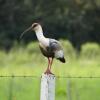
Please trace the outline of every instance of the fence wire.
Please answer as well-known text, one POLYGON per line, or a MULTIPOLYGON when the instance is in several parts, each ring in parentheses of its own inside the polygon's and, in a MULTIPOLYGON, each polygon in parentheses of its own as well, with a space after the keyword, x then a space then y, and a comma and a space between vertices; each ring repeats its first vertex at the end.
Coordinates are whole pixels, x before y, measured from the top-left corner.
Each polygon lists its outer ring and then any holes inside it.
MULTIPOLYGON (((100 90, 99 86, 100 84, 100 76, 70 76, 72 75, 62 76, 61 75, 59 76, 55 75, 56 79, 56 92, 55 90, 56 95, 55 96, 56 100, 87 100, 88 97, 88 100, 100 100, 100 90)), ((29 75, 17 75, 11 74, 13 75, 0 75, 0 98, 2 98, 2 100, 39 100, 40 96, 40 84, 41 76, 29 75)))
MULTIPOLYGON (((12 78, 17 77, 21 77, 24 78, 22 77, 26 78, 28 77, 35 78, 41 78, 41 76, 37 76, 29 75, 30 76, 26 75, 0 75, 0 78, 7 77, 12 77, 12 78)), ((57 78, 81 78, 79 79, 84 78, 100 78, 100 76, 54 76, 57 78)))

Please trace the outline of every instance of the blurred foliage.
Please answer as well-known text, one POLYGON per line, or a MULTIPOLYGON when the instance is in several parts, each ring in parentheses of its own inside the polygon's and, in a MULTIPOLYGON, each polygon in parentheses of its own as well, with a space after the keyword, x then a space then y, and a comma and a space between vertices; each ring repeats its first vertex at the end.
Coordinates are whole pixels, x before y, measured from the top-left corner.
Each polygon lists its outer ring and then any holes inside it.
MULTIPOLYGON (((17 64, 20 65, 25 64, 26 67, 28 63, 29 65, 29 63, 32 64, 32 63, 35 64, 35 62, 44 62, 45 64, 46 60, 45 58, 45 60, 43 59, 44 57, 41 53, 40 49, 39 48, 38 42, 31 42, 28 44, 24 46, 23 44, 21 45, 19 45, 16 41, 13 46, 10 50, 9 52, 3 51, 5 50, 0 50, 0 59, 1 65, 4 66, 7 64, 7 67, 10 63, 14 63, 16 66, 17 64), (4 63, 4 65, 2 65, 1 63, 4 63)), ((72 61, 80 59, 89 60, 95 60, 93 61, 98 60, 96 61, 100 60, 100 45, 95 43, 86 43, 81 46, 81 49, 80 54, 81 55, 77 56, 77 53, 75 49, 70 42, 71 41, 62 40, 61 38, 60 43, 62 44, 64 52, 65 58, 66 58, 66 62, 72 61)), ((10 65, 10 66, 14 66, 12 65, 14 64, 10 65)))
MULTIPOLYGON (((11 74, 18 75, 36 75, 36 76, 40 75, 46 70, 47 66, 47 58, 44 57, 40 52, 39 48, 37 47, 38 42, 32 42, 25 46, 18 45, 16 42, 14 46, 13 47, 9 52, 5 52, 4 50, 0 50, 0 75, 13 75, 11 74)), ((60 40, 64 47, 64 55, 67 63, 63 64, 57 60, 54 59, 54 62, 52 68, 53 73, 58 76, 68 76, 66 75, 73 76, 92 76, 90 75, 96 76, 100 76, 100 70, 97 69, 100 67, 100 49, 100 45, 98 46, 97 44, 93 43, 92 44, 90 43, 82 45, 81 52, 79 56, 77 58, 77 55, 74 49, 69 41, 66 42, 66 40, 60 40)), ((60 91, 62 91, 62 89, 61 88, 58 92, 60 95, 60 91)))
POLYGON ((95 59, 95 57, 100 59, 100 45, 99 45, 95 43, 87 43, 83 45, 82 46, 81 56, 85 58, 86 60, 86 58, 91 59, 95 59))
MULTIPOLYGON (((19 43, 19 37, 22 32, 34 22, 38 22, 43 26, 44 32, 47 37, 55 37, 56 39, 63 38, 68 39, 77 50, 80 50, 80 45, 88 41, 94 41, 100 43, 100 38, 99 40, 100 34, 100 27, 99 29, 100 23, 100 1, 98 0, 20 0, 0 0, 0 48, 5 47, 6 49, 10 49, 16 39, 19 43)), ((27 43, 37 38, 36 37, 34 34, 29 34, 25 35, 23 40, 26 44, 27 43)))
POLYGON ((40 52, 40 50, 36 48, 39 48, 39 46, 37 42, 32 43, 34 42, 32 42, 28 44, 26 50, 31 54, 33 54, 35 51, 36 53, 40 52))
POLYGON ((65 40, 60 40, 60 41, 64 48, 62 49, 64 49, 64 53, 67 57, 69 59, 75 59, 76 58, 76 54, 75 50, 70 42, 71 41, 65 40))

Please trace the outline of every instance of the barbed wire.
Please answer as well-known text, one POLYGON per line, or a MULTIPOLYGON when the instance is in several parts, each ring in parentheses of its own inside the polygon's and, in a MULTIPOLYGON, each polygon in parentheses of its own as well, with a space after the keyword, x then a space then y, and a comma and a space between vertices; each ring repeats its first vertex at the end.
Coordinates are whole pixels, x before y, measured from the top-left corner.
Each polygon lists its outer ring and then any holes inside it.
MULTIPOLYGON (((18 78, 16 77, 25 78, 29 78, 27 77, 32 78, 41 78, 41 76, 28 75, 0 75, 0 78, 7 78, 5 77, 11 78, 9 77, 14 78, 18 78)), ((79 79, 84 78, 100 78, 100 76, 54 76, 57 78, 81 78, 79 79)))

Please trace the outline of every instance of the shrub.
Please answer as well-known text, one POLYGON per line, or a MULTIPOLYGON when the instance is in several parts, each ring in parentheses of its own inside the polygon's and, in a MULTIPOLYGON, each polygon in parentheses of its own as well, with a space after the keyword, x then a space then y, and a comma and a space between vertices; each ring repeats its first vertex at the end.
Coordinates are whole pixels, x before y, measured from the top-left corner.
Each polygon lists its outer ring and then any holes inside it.
POLYGON ((34 42, 32 42, 28 44, 26 48, 28 52, 28 53, 32 54, 35 53, 40 52, 39 48, 39 44, 36 42, 32 43, 34 42))
POLYGON ((94 59, 100 57, 100 46, 98 44, 94 43, 87 43, 83 45, 82 44, 81 50, 81 54, 80 52, 82 58, 83 57, 90 59, 94 59))
POLYGON ((72 45, 68 40, 60 40, 61 43, 63 47, 65 55, 70 58, 75 58, 76 57, 76 53, 75 50, 72 45))

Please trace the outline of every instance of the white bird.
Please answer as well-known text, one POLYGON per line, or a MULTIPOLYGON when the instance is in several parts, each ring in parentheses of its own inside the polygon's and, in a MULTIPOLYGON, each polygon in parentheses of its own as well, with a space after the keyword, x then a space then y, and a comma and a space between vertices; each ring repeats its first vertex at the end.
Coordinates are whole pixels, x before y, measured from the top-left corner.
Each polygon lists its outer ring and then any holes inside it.
POLYGON ((43 35, 43 31, 41 25, 38 23, 34 23, 30 26, 32 27, 30 27, 23 32, 20 37, 22 37, 24 34, 25 33, 30 30, 31 30, 35 31, 37 38, 39 42, 39 46, 41 51, 44 56, 48 58, 48 66, 45 72, 45 74, 52 74, 51 70, 51 66, 53 61, 53 58, 55 58, 59 60, 63 63, 65 63, 65 60, 63 50, 61 45, 59 41, 55 40, 56 39, 47 38, 43 35))

